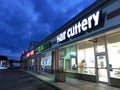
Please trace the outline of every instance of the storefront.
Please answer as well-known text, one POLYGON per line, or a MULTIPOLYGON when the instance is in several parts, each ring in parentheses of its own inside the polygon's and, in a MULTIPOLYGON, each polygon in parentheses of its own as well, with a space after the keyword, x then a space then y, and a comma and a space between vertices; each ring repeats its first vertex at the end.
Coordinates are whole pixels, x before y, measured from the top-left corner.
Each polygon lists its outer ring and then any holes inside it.
POLYGON ((54 73, 55 67, 55 61, 54 56, 55 58, 54 50, 47 50, 51 48, 51 42, 49 41, 44 43, 43 43, 39 45, 35 51, 36 51, 37 63, 37 67, 38 65, 37 69, 39 66, 39 73, 41 71, 50 73, 54 73))
POLYGON ((28 66, 27 67, 28 70, 36 71, 36 63, 35 54, 35 50, 32 50, 26 53, 26 62, 28 66))
MULTIPOLYGON (((116 0, 110 0, 108 3, 108 0, 97 0, 95 3, 86 9, 71 20, 62 27, 57 30, 40 43, 38 47, 36 47, 36 50, 39 51, 40 57, 40 66, 42 71, 57 70, 61 70, 61 69, 65 71, 67 76, 69 76, 81 79, 86 80, 97 82, 102 82, 107 83, 111 85, 115 85, 120 87, 119 83, 120 83, 120 31, 120 1, 116 0)), ((35 59, 31 59, 31 66, 35 59)))
POLYGON ((52 55, 51 51, 47 51, 49 52, 45 52, 41 54, 41 67, 42 71, 50 72, 52 68, 52 55))
POLYGON ((101 82, 111 83, 113 79, 120 79, 120 64, 119 66, 120 60, 120 28, 118 28, 118 31, 114 33, 112 32, 106 35, 101 35, 97 37, 97 36, 92 39, 78 42, 77 41, 75 45, 68 46, 65 48, 60 49, 60 66, 64 71, 73 73, 79 76, 77 77, 83 79, 87 80, 101 82), (90 80, 90 76, 93 79, 91 80, 90 80))
POLYGON ((103 82, 112 85, 120 86, 120 85, 116 84, 116 82, 120 82, 120 59, 119 61, 120 55, 120 6, 117 4, 120 4, 120 2, 118 1, 114 1, 109 2, 105 2, 103 3, 103 7, 100 7, 86 15, 82 13, 80 14, 85 16, 77 16, 77 19, 71 20, 70 24, 67 25, 63 27, 63 28, 56 37, 57 41, 57 44, 59 44, 59 48, 58 48, 60 53, 59 54, 60 59, 59 60, 59 65, 60 69, 63 69, 67 74, 65 75, 87 80, 97 82, 103 82))

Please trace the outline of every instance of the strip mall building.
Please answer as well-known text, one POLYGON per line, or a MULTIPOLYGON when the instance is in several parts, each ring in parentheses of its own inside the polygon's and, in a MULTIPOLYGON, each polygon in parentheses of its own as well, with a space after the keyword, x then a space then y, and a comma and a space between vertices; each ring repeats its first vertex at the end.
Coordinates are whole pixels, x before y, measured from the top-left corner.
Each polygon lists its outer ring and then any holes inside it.
POLYGON ((97 82, 104 82, 110 84, 108 85, 113 85, 120 86, 120 34, 120 0, 98 0, 90 6, 72 19, 45 39, 42 41, 36 46, 30 49, 27 53, 23 55, 22 59, 24 63, 23 62, 23 67, 27 68, 28 70, 32 70, 38 72, 44 71, 49 73, 53 73, 54 75, 54 71, 63 69, 66 73, 66 76, 72 77, 84 80, 92 81, 97 82))

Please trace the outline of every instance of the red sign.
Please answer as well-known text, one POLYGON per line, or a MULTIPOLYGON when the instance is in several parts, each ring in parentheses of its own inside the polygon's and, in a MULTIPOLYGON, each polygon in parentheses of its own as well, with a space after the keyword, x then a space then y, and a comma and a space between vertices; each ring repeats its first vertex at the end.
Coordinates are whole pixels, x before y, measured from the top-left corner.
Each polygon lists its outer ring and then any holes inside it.
POLYGON ((35 51, 33 50, 29 52, 26 54, 26 56, 27 58, 35 54, 35 51))

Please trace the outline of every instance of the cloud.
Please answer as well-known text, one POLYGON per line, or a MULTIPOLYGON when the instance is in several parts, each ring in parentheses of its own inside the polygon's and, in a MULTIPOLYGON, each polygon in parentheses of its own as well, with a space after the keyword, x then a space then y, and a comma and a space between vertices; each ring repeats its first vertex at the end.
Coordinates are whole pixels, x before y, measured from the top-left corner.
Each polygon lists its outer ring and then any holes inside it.
POLYGON ((10 57, 8 59, 20 60, 17 58, 20 58, 20 53, 18 52, 11 51, 11 49, 1 48, 0 47, 0 51, 1 55, 6 55, 7 52, 7 57, 10 57), (13 58, 13 56, 14 56, 14 57, 13 58))
POLYGON ((31 41, 40 41, 47 37, 49 35, 63 25, 73 17, 89 5, 95 1, 96 0, 75 0, 73 3, 73 0, 0 0, 0 54, 2 55, 4 54, 8 56, 10 60, 11 59, 20 59, 20 55, 23 50, 27 50, 31 41), (87 4, 82 4, 85 3, 87 4))

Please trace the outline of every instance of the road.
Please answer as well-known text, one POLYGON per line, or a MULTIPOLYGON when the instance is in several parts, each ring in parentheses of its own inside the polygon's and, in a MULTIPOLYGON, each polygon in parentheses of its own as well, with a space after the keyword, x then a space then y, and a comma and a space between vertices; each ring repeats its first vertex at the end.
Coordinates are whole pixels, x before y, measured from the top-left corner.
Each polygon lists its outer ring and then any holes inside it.
POLYGON ((0 90, 59 90, 59 89, 48 84, 42 81, 43 80, 37 80, 39 79, 35 78, 32 76, 26 73, 19 70, 15 70, 11 69, 12 70, 0 70, 0 90))

